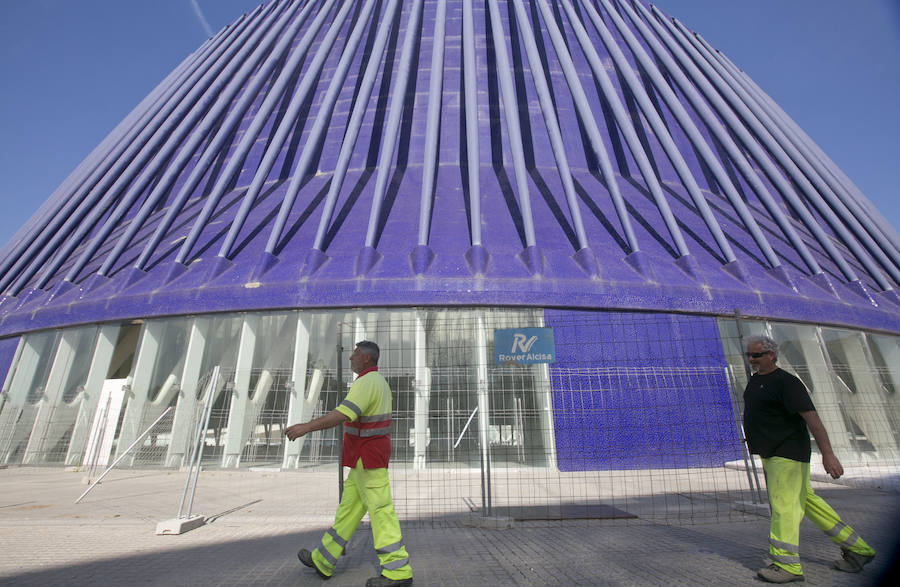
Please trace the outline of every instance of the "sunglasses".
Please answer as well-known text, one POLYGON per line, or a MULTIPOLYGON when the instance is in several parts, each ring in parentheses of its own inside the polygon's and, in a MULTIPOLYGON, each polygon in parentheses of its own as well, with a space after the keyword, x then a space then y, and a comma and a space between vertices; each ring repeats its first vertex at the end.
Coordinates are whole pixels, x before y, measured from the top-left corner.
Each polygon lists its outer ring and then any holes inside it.
POLYGON ((762 352, 747 352, 746 355, 749 358, 760 358, 767 354, 771 352, 772 351, 766 351, 762 352))

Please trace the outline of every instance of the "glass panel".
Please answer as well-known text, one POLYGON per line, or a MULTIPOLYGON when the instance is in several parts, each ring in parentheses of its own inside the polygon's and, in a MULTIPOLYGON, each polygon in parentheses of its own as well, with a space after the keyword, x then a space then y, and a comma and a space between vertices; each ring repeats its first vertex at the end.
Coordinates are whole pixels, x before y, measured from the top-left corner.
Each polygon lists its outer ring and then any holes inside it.
MULTIPOLYGON (((819 332, 816 326, 782 323, 772 323, 772 337, 779 343, 778 366, 796 375, 803 381, 810 393, 819 415, 829 434, 829 438, 835 453, 847 455, 852 449, 844 407, 844 398, 847 390, 830 368, 819 337, 819 332)), ((812 449, 818 453, 818 448, 813 440, 812 449)))
POLYGON ((79 410, 92 360, 98 330, 96 326, 89 326, 70 330, 62 335, 48 381, 48 389, 44 399, 41 403, 35 426, 31 433, 26 459, 29 464, 44 463, 60 463, 64 461, 79 410))
POLYGON ((21 463, 34 423, 38 408, 37 403, 42 397, 59 339, 59 331, 47 331, 24 336, 22 349, 17 364, 10 368, 14 369, 12 380, 0 413, 0 463, 21 463))
POLYGON ((285 437, 283 432, 286 425, 291 392, 291 368, 293 360, 297 323, 297 312, 281 312, 276 314, 265 315, 260 318, 256 334, 253 360, 249 388, 248 419, 251 424, 249 438, 242 455, 241 462, 250 465, 267 465, 280 466, 283 457, 285 437))
POLYGON ((894 427, 888 418, 885 393, 877 364, 874 363, 864 336, 862 332, 833 328, 822 328, 822 334, 835 374, 851 393, 844 394, 842 407, 847 428, 850 434, 851 443, 861 458, 863 453, 880 453, 876 458, 894 454, 898 446, 894 427))
POLYGON ((895 442, 900 447, 900 395, 898 391, 900 387, 900 337, 882 335, 868 334, 867 338, 872 360, 881 388, 887 417, 890 423, 895 442))

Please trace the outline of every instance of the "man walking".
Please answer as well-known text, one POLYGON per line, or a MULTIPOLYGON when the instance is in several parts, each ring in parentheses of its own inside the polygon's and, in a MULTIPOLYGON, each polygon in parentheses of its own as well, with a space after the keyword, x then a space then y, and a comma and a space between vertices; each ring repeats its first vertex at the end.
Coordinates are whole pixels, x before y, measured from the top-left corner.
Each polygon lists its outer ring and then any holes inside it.
POLYGON ((834 562, 834 567, 841 571, 857 573, 874 558, 875 552, 850 526, 846 525, 828 504, 814 493, 810 485, 811 432, 819 449, 825 471, 837 480, 843 473, 842 465, 833 453, 828 436, 803 383, 795 376, 784 371, 776 366, 778 346, 772 339, 767 337, 749 337, 746 346, 746 353, 753 373, 744 391, 744 428, 750 452, 761 456, 767 484, 771 515, 769 542, 769 554, 774 563, 758 571, 758 576, 767 582, 782 583, 804 580, 799 554, 799 525, 804 515, 826 533, 841 548, 842 558, 834 562))
POLYGON ((346 398, 335 409, 320 418, 288 427, 284 432, 291 441, 310 432, 344 424, 344 433, 341 463, 350 469, 332 527, 325 532, 318 547, 311 551, 302 548, 297 555, 304 565, 315 570, 325 580, 332 576, 339 557, 365 514, 369 513, 375 547, 382 570, 380 575, 367 580, 366 587, 406 586, 413 583, 411 568, 392 501, 387 468, 391 449, 390 433, 392 401, 389 385, 377 368, 380 351, 376 343, 369 341, 358 342, 350 358, 351 368, 358 377, 351 386, 346 398))

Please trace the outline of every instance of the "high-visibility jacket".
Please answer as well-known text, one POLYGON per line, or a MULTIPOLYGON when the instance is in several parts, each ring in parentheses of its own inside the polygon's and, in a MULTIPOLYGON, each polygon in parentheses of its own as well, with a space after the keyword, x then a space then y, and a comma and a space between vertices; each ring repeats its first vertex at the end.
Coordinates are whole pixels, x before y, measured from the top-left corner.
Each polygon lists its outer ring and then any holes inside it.
POLYGON ((363 371, 352 385, 347 396, 336 409, 349 418, 345 426, 341 464, 351 468, 344 485, 344 490, 332 527, 325 532, 318 547, 312 553, 312 560, 321 573, 331 577, 341 555, 364 515, 368 512, 371 521, 373 540, 383 576, 395 580, 412 579, 412 571, 399 524, 393 505, 387 469, 390 453, 391 395, 389 386, 376 367, 363 371))
POLYGON ((341 465, 353 468, 361 458, 365 469, 386 468, 390 458, 391 446, 390 435, 392 402, 390 388, 384 377, 378 371, 376 366, 362 372, 352 384, 346 398, 335 408, 350 419, 344 425, 344 432, 341 465))

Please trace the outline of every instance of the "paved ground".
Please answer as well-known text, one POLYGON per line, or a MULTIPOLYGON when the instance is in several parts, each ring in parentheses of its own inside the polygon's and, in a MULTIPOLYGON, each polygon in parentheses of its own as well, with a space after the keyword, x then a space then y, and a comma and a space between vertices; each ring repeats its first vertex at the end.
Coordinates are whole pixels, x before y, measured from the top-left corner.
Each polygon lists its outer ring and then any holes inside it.
MULTIPOLYGON (((313 546, 329 523, 336 497, 330 482, 307 487, 304 475, 203 472, 192 510, 207 515, 208 524, 180 536, 156 536, 156 523, 175 517, 181 497, 184 473, 127 471, 114 473, 78 504, 72 503, 85 489, 83 474, 55 469, 12 467, 0 470, 0 585, 315 585, 322 582, 295 559, 298 546, 313 546)), ((621 520, 514 523, 511 528, 491 529, 460 524, 458 519, 404 522, 404 538, 412 557, 416 585, 758 585, 754 571, 763 565, 768 519, 755 516, 723 516, 719 523, 668 525, 640 519, 621 520)), ((802 525, 801 549, 808 585, 877 585, 886 578, 900 541, 900 496, 896 492, 813 483, 815 488, 879 551, 876 560, 860 575, 848 575, 829 569, 839 550, 808 521, 802 525)), ((328 586, 361 585, 375 572, 375 558, 367 525, 352 538, 348 552, 328 586)))

